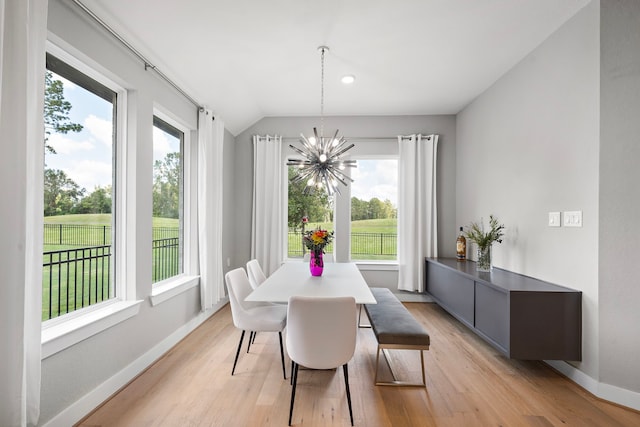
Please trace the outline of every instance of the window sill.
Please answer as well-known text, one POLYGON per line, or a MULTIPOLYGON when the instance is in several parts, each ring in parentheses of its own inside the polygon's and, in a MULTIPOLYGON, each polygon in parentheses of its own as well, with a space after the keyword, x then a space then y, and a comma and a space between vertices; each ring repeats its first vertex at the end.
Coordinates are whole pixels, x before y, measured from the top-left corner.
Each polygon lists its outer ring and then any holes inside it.
POLYGON ((182 275, 175 277, 156 283, 153 287, 151 297, 151 303, 153 307, 172 298, 190 289, 199 285, 200 281, 200 276, 192 276, 182 275))
POLYGON ((102 306, 88 312, 71 318, 67 320, 61 320, 42 327, 42 359, 49 357, 79 342, 105 330, 121 322, 138 314, 140 306, 143 300, 135 301, 115 301, 102 306))
POLYGON ((360 261, 357 260, 353 262, 358 266, 359 270, 364 271, 398 271, 399 267, 397 261, 364 261, 366 260, 360 261))

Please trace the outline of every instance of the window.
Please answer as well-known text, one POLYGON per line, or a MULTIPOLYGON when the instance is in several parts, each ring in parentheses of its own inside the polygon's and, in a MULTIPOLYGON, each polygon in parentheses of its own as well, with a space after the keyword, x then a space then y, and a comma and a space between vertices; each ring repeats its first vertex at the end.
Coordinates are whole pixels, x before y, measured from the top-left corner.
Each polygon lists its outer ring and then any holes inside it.
POLYGON ((336 230, 336 240, 324 250, 329 253, 341 253, 343 258, 348 255, 352 261, 390 261, 397 260, 397 158, 379 158, 359 159, 357 168, 350 170, 354 181, 349 187, 340 186, 341 194, 334 197, 328 197, 325 192, 316 190, 312 193, 304 194, 305 183, 291 184, 290 179, 296 172, 295 167, 289 167, 288 202, 288 258, 302 257, 306 249, 302 246, 302 232, 319 227, 330 230, 336 230), (340 236, 349 234, 351 239, 345 239, 340 236))
POLYGON ((116 224, 114 220, 116 209, 115 185, 116 181, 116 118, 117 92, 49 53, 46 58, 45 97, 44 119, 45 123, 44 208, 44 245, 43 249, 42 320, 49 320, 117 297, 116 276, 116 224))
POLYGON ((397 260, 397 159, 368 159, 366 160, 358 160, 358 167, 352 171, 352 177, 354 181, 351 185, 351 247, 350 254, 352 260, 397 260))
POLYGON ((184 190, 183 158, 184 133, 155 115, 153 121, 153 220, 152 265, 152 283, 156 283, 183 273, 183 227, 184 190))
MULTIPOLYGON (((306 182, 291 183, 291 178, 296 174, 296 168, 290 165, 288 168, 288 257, 292 258, 303 257, 308 250, 304 246, 302 242, 303 234, 307 231, 315 229, 319 227, 323 229, 333 230, 333 213, 334 209, 333 205, 334 199, 328 196, 324 190, 317 190, 305 193, 306 182)), ((333 253, 333 243, 325 247, 325 253, 333 253)))

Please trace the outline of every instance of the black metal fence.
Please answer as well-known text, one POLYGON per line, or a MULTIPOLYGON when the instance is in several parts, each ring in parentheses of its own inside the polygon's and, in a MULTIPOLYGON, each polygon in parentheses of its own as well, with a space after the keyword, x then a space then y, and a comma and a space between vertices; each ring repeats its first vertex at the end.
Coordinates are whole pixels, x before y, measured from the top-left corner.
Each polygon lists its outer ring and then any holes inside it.
POLYGON ((154 239, 152 243, 152 251, 153 257, 152 270, 152 282, 154 283, 177 275, 180 271, 180 244, 178 237, 170 237, 172 238, 154 239))
MULTIPOLYGON (((370 256, 373 258, 381 256, 388 257, 393 257, 397 256, 397 234, 393 233, 361 233, 355 232, 351 234, 351 255, 360 258, 366 258, 370 256)), ((302 241, 302 232, 298 232, 288 231, 288 255, 291 257, 302 257, 304 252, 308 252, 304 247, 302 241)), ((333 252, 333 243, 325 247, 325 252, 333 252)))
MULTIPOLYGON (((116 297, 112 279, 111 226, 105 226, 64 224, 44 224, 44 244, 50 246, 83 246, 78 248, 43 251, 42 320, 47 320, 116 297)), ((152 284, 176 275, 181 271, 181 266, 179 229, 174 227, 153 227, 152 258, 152 284)))
POLYGON ((114 297, 115 293, 111 280, 111 245, 99 246, 44 252, 43 272, 42 319, 47 320, 114 297))

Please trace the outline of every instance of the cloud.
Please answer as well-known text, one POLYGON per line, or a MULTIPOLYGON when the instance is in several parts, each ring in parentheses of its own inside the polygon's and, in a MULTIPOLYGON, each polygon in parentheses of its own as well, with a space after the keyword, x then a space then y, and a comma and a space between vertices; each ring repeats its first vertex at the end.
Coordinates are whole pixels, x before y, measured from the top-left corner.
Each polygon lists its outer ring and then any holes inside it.
POLYGON ((65 172, 70 177, 81 187, 85 188, 88 192, 92 192, 96 186, 104 187, 112 184, 112 167, 111 163, 89 160, 84 160, 77 162, 69 168, 64 168, 65 172))
POLYGON ((354 180, 352 184, 352 196, 368 201, 375 197, 383 201, 387 199, 397 206, 397 194, 398 190, 397 181, 397 160, 388 160, 358 160, 358 168, 352 170, 352 176, 354 180))
POLYGON ((111 120, 107 120, 99 118, 92 114, 85 118, 84 123, 84 127, 90 134, 94 138, 105 145, 111 148, 113 141, 113 126, 111 120))
POLYGON ((65 136, 64 134, 51 134, 48 139, 48 144, 53 147, 57 154, 62 155, 68 155, 76 153, 80 151, 89 151, 94 149, 94 146, 91 142, 83 140, 81 141, 74 140, 65 136))
POLYGON ((154 161, 164 159, 167 154, 171 152, 178 151, 171 148, 171 142, 168 137, 167 133, 158 128, 154 126, 153 129, 153 157, 154 161))

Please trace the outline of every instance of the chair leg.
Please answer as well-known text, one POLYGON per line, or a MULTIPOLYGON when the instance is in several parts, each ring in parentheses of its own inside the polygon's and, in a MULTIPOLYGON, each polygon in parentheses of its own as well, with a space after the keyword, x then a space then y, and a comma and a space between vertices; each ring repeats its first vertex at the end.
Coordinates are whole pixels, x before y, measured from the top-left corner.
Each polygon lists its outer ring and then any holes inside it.
POLYGON ((280 330, 279 335, 279 339, 281 355, 281 359, 283 372, 283 377, 286 381, 286 373, 284 357, 283 344, 282 333, 280 330))
POLYGON ((288 425, 291 426, 293 409, 294 406, 295 394, 297 382, 298 369, 299 365, 296 363, 292 361, 293 365, 292 378, 292 388, 291 399, 290 408, 289 421, 288 425))
POLYGON ((238 359, 242 344, 244 336, 246 331, 244 330, 243 330, 241 335, 237 350, 233 366, 231 375, 233 375, 235 370, 238 359))
POLYGON ((255 339, 257 334, 258 333, 254 331, 253 335, 252 344, 256 343, 255 342, 255 339))
POLYGON ((346 363, 343 366, 343 370, 345 381, 348 404, 350 415, 351 424, 353 427, 354 423, 353 419, 352 406, 350 392, 348 377, 348 367, 346 363))
POLYGON ((290 384, 293 385, 293 376, 294 366, 294 362, 295 361, 291 360, 291 369, 290 384))
POLYGON ((249 338, 246 352, 249 353, 249 351, 252 341, 253 338, 255 333, 254 331, 250 331, 250 336, 249 338))

